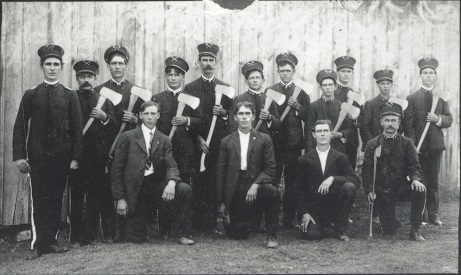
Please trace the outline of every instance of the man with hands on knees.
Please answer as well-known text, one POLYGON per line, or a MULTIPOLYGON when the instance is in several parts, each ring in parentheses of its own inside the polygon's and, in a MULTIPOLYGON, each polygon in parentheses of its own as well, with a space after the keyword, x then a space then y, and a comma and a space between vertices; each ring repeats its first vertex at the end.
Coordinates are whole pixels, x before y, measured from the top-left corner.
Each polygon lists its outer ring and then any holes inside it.
POLYGON ((312 150, 302 156, 298 160, 298 166, 296 186, 296 193, 298 196, 298 205, 302 218, 301 227, 303 239, 311 240, 323 238, 323 230, 333 221, 335 234, 340 240, 348 242, 351 239, 345 234, 348 226, 348 216, 355 198, 357 189, 360 187, 360 180, 352 168, 346 155, 337 151, 330 146, 332 126, 330 120, 319 120, 314 123, 312 134, 316 142, 315 150, 312 150))
POLYGON ((157 103, 148 100, 141 105, 139 115, 143 124, 136 129, 125 132, 121 135, 115 153, 114 159, 110 173, 112 181, 112 190, 114 199, 117 203, 117 213, 127 217, 125 236, 128 241, 135 242, 141 242, 145 240, 147 235, 147 230, 145 223, 150 221, 154 216, 154 210, 160 208, 168 214, 168 218, 173 218, 173 234, 177 237, 180 244, 191 245, 195 242, 188 238, 190 234, 190 209, 192 197, 192 190, 188 184, 181 182, 177 165, 172 154, 172 145, 169 138, 156 129, 157 120, 160 116, 157 103))
POLYGON ((381 229, 383 235, 393 235, 400 226, 400 222, 396 219, 395 208, 396 202, 400 200, 406 201, 409 199, 411 202, 410 225, 411 223, 410 239, 417 241, 426 241, 419 232, 419 227, 422 220, 422 213, 424 208, 426 197, 426 188, 422 182, 421 170, 416 149, 411 139, 403 136, 397 131, 401 122, 400 108, 396 104, 385 107, 381 116, 381 124, 384 130, 382 134, 372 139, 367 143, 362 170, 362 175, 365 193, 370 204, 376 202, 380 219, 381 229), (379 157, 374 158, 376 149, 381 145, 381 153, 379 157), (376 175, 373 175, 375 158, 376 160, 376 175), (375 177, 375 186, 373 189, 373 177, 375 177))

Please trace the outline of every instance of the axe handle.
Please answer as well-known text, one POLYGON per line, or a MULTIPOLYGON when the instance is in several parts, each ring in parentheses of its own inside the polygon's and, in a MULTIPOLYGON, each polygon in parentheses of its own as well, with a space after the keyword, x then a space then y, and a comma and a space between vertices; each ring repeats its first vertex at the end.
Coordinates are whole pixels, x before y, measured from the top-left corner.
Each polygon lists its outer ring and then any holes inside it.
MULTIPOLYGON (((212 121, 210 126, 208 135, 206 141, 206 145, 209 146, 213 134, 217 119, 217 115, 213 115, 212 121)), ((200 172, 206 171, 205 170, 205 158, 206 154, 203 152, 201 156, 200 168, 200 172)), ((215 93, 215 105, 219 105, 221 102, 222 94, 220 93, 215 93)))
MULTIPOLYGON (((291 109, 291 106, 288 105, 284 111, 281 117, 280 116, 280 121, 283 121, 284 119, 287 115, 291 109)), ((299 96, 301 89, 302 88, 297 87, 296 86, 292 96, 295 98, 297 98, 299 96)))
MULTIPOLYGON (((183 112, 185 107, 185 103, 183 102, 179 102, 178 104, 177 113, 176 111, 176 116, 181 116, 183 112)), ((177 125, 173 125, 169 135, 169 137, 171 140, 173 136, 178 127, 177 125)))
MULTIPOLYGON (((427 122, 425 127, 418 144, 416 150, 419 153, 422 146, 422 144, 428 131, 431 122, 427 122)), ((438 102, 438 97, 433 97, 433 103, 432 101, 431 112, 429 113, 434 113, 436 106, 438 102)))
MULTIPOLYGON (((95 119, 94 117, 90 117, 85 126, 83 130, 83 135, 85 135, 85 134, 90 127, 94 121, 95 119)), ((101 109, 106 99, 107 98, 101 95, 98 100, 97 104, 95 108, 100 109, 101 109)))
POLYGON ((343 122, 347 114, 347 111, 343 110, 341 110, 339 115, 338 120, 332 132, 332 134, 337 133, 343 122))
MULTIPOLYGON (((269 97, 266 97, 265 102, 265 104, 263 109, 264 111, 268 111, 270 106, 272 103, 273 99, 269 97)), ((260 126, 261 127, 263 120, 259 119, 259 120, 255 128, 255 130, 259 130, 260 126)))
MULTIPOLYGON (((377 158, 376 154, 374 157, 373 178, 372 192, 374 195, 375 190, 376 176, 377 158)), ((373 212, 374 200, 371 204, 370 215, 369 233, 369 236, 372 237, 372 226, 373 212)), ((368 195, 367 193, 366 195, 368 195)))

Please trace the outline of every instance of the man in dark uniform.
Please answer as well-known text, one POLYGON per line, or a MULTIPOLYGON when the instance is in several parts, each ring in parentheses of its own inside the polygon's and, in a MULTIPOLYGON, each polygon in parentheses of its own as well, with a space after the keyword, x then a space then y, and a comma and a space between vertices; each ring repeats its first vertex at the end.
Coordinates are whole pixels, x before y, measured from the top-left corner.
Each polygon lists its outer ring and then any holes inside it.
MULTIPOLYGON (((347 102, 347 95, 349 91, 354 91, 349 86, 351 81, 353 77, 353 72, 356 61, 353 57, 347 56, 342 56, 335 59, 334 64, 335 62, 338 78, 338 83, 337 87, 335 91, 334 97, 341 102, 347 102)), ((349 124, 354 127, 354 131, 351 132, 349 136, 348 141, 346 144, 346 149, 345 153, 348 157, 353 169, 355 170, 356 166, 357 155, 359 143, 358 136, 359 118, 355 119, 349 119, 349 124)), ((355 101, 353 105, 359 108, 362 108, 355 101)))
MULTIPOLYGON (((157 124, 158 130, 164 134, 169 135, 173 125, 179 126, 178 127, 172 139, 173 151, 173 156, 178 165, 179 170, 182 181, 191 185, 191 178, 194 173, 194 163, 196 156, 195 147, 198 130, 202 121, 198 118, 192 116, 192 110, 190 106, 186 105, 184 110, 182 116, 176 116, 178 105, 178 96, 182 91, 184 82, 185 74, 189 69, 187 62, 183 59, 173 55, 165 60, 165 74, 168 86, 166 91, 157 94, 152 97, 152 101, 156 102, 159 106, 160 117, 157 124)), ((170 224, 163 224, 165 213, 159 213, 159 219, 163 221, 160 223, 160 230, 166 239, 169 235, 170 224)))
POLYGON ((348 226, 348 217, 356 196, 356 192, 360 186, 360 180, 352 168, 346 155, 336 150, 330 146, 332 125, 329 120, 318 120, 313 124, 312 135, 316 141, 316 145, 315 149, 310 151, 299 158, 298 165, 296 190, 299 206, 299 210, 302 215, 301 230, 303 239, 311 240, 323 238, 323 229, 327 228, 330 223, 334 221, 334 230, 336 235, 340 240, 348 242, 350 239, 346 234, 348 226))
POLYGON ((203 120, 199 132, 197 139, 199 149, 197 152, 195 164, 198 170, 202 152, 206 152, 205 164, 206 170, 195 175, 193 179, 193 187, 195 203, 195 210, 192 224, 195 229, 200 229, 211 232, 216 232, 217 219, 216 198, 216 167, 218 159, 219 147, 220 141, 226 134, 227 123, 229 115, 229 110, 232 100, 226 96, 222 96, 221 104, 215 105, 215 90, 216 84, 230 86, 216 78, 214 74, 217 63, 217 55, 219 48, 217 45, 209 43, 198 44, 199 57, 198 61, 202 72, 202 76, 188 84, 184 87, 184 93, 200 98, 200 105, 193 113, 193 117, 199 117, 203 120), (216 126, 209 146, 206 145, 206 141, 212 121, 213 115, 217 116, 216 126))
POLYGON ((239 128, 229 135, 222 139, 219 154, 217 180, 217 199, 220 214, 225 218, 228 211, 229 220, 225 220, 227 237, 234 239, 246 239, 250 232, 250 226, 256 209, 260 208, 266 213, 267 242, 266 247, 277 248, 276 234, 278 226, 278 218, 280 199, 280 194, 276 187, 271 184, 274 179, 276 166, 273 145, 269 135, 256 131, 252 126, 255 116, 255 110, 252 103, 244 101, 235 105, 234 116, 239 128))
POLYGON ((44 75, 43 83, 25 92, 20 105, 14 127, 13 136, 13 160, 22 173, 30 173, 32 198, 32 242, 31 246, 32 252, 26 259, 34 259, 45 253, 51 252, 58 253, 67 251, 67 247, 60 247, 55 238, 60 224, 63 193, 66 185, 66 181, 69 171, 77 168, 82 156, 82 118, 79 101, 76 93, 58 82, 63 65, 62 58, 64 51, 59 45, 47 45, 39 48, 40 65, 44 75))
POLYGON ((410 94, 407 98, 409 104, 404 114, 404 127, 405 135, 413 140, 415 144, 419 143, 427 121, 430 125, 420 151, 419 159, 423 177, 423 182, 427 189, 427 205, 428 221, 436 225, 443 225, 438 216, 439 198, 439 184, 438 180, 440 168, 440 160, 443 152, 446 148, 442 129, 451 127, 453 119, 449 109, 448 103, 441 98, 437 101, 434 113, 430 113, 433 99, 432 93, 437 76, 436 68, 438 67, 438 61, 433 58, 422 58, 418 63, 420 70, 420 77, 422 81, 422 87, 417 91, 410 94))
POLYGON ((82 115, 82 124, 85 125, 92 116, 95 120, 85 134, 83 138, 83 148, 82 159, 79 164, 79 168, 72 173, 70 178, 71 190, 71 243, 84 245, 96 240, 98 236, 100 219, 104 240, 111 243, 114 238, 114 226, 115 211, 111 194, 110 180, 105 171, 106 162, 111 144, 110 136, 118 130, 119 125, 114 116, 114 107, 111 101, 106 99, 102 108, 96 108, 100 95, 93 90, 99 67, 98 63, 88 60, 83 60, 75 63, 73 67, 76 73, 76 79, 79 86, 77 93, 79 99, 82 115))
POLYGON ((382 232, 385 235, 394 235, 400 224, 395 216, 395 205, 397 201, 405 198, 410 197, 411 201, 411 211, 410 222, 411 226, 410 239, 417 241, 426 241, 419 232, 426 195, 426 189, 422 183, 421 169, 418 160, 418 155, 412 140, 409 138, 401 136, 397 131, 400 123, 401 109, 397 104, 384 107, 380 122, 384 130, 382 134, 372 139, 367 143, 362 170, 363 185, 369 203, 377 202, 382 232), (375 150, 381 145, 381 152, 380 156, 376 158, 376 175, 373 175, 374 171, 374 161, 375 150), (375 176, 375 185, 373 193, 373 180, 375 176))
POLYGON ((283 196, 283 224, 284 228, 293 229, 298 223, 294 221, 297 207, 294 192, 294 185, 297 161, 298 157, 301 156, 302 151, 305 147, 302 122, 306 122, 309 111, 310 98, 302 89, 296 99, 293 95, 296 86, 293 82, 293 76, 296 71, 295 68, 298 63, 297 57, 290 53, 283 53, 276 56, 277 71, 281 80, 280 82, 268 88, 286 95, 286 101, 281 105, 276 107, 281 116, 288 105, 292 108, 282 122, 280 127, 279 134, 274 137, 275 154, 277 164, 276 181, 280 182, 282 171, 284 176, 285 190, 283 196))
MULTIPOLYGON (((315 138, 312 132, 314 128, 314 123, 318 120, 330 120, 334 129, 338 120, 341 109, 341 102, 335 98, 334 94, 337 83, 336 81, 337 77, 336 73, 332 70, 324 69, 317 74, 316 79, 322 89, 322 93, 321 97, 310 105, 310 112, 308 119, 307 127, 305 127, 305 134, 307 141, 307 147, 306 151, 309 152, 315 148, 315 138)), ((346 117, 342 123, 337 133, 331 135, 331 146, 336 150, 342 153, 346 153, 346 144, 354 134, 355 129, 351 126, 348 118, 346 117)))

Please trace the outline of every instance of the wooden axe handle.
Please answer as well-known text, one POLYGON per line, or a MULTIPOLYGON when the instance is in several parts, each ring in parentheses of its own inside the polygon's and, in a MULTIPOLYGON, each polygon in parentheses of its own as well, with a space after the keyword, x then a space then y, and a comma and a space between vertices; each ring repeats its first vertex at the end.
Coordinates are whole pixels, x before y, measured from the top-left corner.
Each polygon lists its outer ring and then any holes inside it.
MULTIPOLYGON (((268 111, 270 107, 270 106, 272 103, 273 99, 269 97, 266 97, 265 101, 265 105, 263 109, 264 111, 268 111)), ((259 130, 260 126, 261 126, 263 121, 260 118, 255 128, 255 130, 259 130)))
MULTIPOLYGON (((83 130, 83 135, 85 135, 85 134, 90 127, 94 121, 95 119, 94 117, 90 117, 85 126, 83 130)), ((100 109, 101 109, 103 105, 107 98, 101 95, 98 100, 97 104, 95 108, 100 109)))
MULTIPOLYGON (((181 116, 183 112, 185 107, 185 103, 184 102, 180 102, 179 101, 177 110, 176 114, 176 118, 178 116, 181 116)), ((169 135, 169 137, 171 140, 173 136, 178 127, 177 125, 173 125, 169 135)))
MULTIPOLYGON (((281 117, 280 116, 280 121, 283 121, 284 119, 291 109, 291 106, 288 105, 284 111, 281 117)), ((299 96, 301 89, 300 87, 295 87, 294 91, 292 96, 295 98, 297 98, 299 96)))
MULTIPOLYGON (((419 153, 423 142, 430 126, 430 123, 432 122, 427 122, 416 149, 417 152, 419 153)), ((438 102, 439 97, 433 97, 433 103, 432 101, 431 112, 429 113, 434 113, 436 106, 438 102)))
POLYGON ((341 110, 336 124, 332 132, 332 134, 337 133, 342 124, 344 120, 347 115, 347 111, 345 110, 341 110))
MULTIPOLYGON (((218 116, 214 115, 213 116, 209 131, 206 141, 206 145, 209 146, 213 134, 217 119, 217 117, 218 116)), ((200 168, 200 172, 206 171, 205 170, 205 158, 206 154, 203 152, 201 156, 200 168)), ((222 94, 220 93, 216 93, 215 96, 215 105, 219 105, 221 102, 222 94)))

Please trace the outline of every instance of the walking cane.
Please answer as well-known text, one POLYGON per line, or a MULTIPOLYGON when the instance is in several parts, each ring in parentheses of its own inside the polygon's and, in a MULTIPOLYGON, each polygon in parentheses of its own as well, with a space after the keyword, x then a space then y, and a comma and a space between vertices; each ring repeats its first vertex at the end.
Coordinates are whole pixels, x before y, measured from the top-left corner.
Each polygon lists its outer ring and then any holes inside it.
MULTIPOLYGON (((375 149, 374 156, 373 178, 372 193, 373 195, 375 192, 376 173, 377 159, 377 158, 381 156, 381 149, 382 149, 381 145, 375 149)), ((369 238, 372 238, 372 227, 373 211, 374 201, 371 202, 370 213, 369 234, 369 238)))

